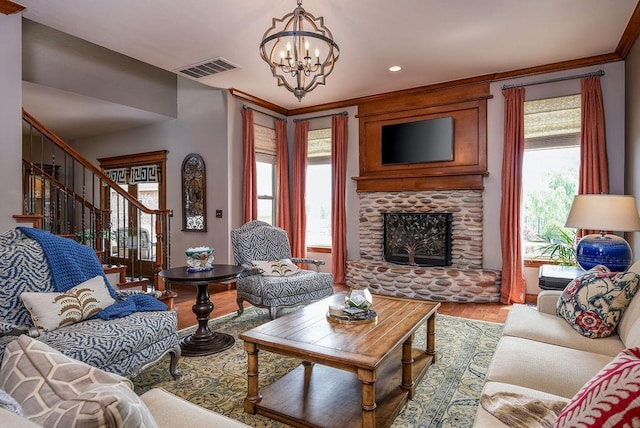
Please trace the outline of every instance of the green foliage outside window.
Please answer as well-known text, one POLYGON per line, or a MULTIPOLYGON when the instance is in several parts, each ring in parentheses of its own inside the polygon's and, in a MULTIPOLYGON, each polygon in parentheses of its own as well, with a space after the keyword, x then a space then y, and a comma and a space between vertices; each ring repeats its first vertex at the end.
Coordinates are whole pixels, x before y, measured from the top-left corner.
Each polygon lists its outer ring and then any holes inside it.
POLYGON ((524 198, 524 226, 525 258, 540 258, 564 265, 575 265, 575 243, 576 231, 563 227, 576 192, 576 185, 575 181, 576 173, 570 169, 560 172, 554 172, 548 176, 548 186, 542 189, 530 192, 524 198))

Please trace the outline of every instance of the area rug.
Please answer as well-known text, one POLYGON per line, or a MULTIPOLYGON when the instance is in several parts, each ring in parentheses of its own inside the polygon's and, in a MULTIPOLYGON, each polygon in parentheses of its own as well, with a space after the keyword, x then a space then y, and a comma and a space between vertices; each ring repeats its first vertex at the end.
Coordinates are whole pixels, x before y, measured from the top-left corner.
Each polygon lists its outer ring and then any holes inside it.
MULTIPOLYGON (((502 331, 502 324, 471 320, 443 315, 436 315, 436 343, 437 361, 430 368, 417 388, 414 399, 410 400, 394 422, 392 427, 471 427, 479 403, 484 377, 502 331)), ((153 387, 161 387, 191 402, 256 427, 285 427, 286 425, 258 415, 251 415, 244 412, 243 402, 247 386, 246 374, 247 364, 242 341, 237 339, 240 333, 269 321, 268 311, 249 307, 240 318, 233 314, 209 321, 211 330, 232 334, 237 340, 233 347, 218 354, 201 357, 183 357, 178 364, 183 376, 178 380, 173 380, 169 373, 169 361, 168 357, 142 373, 133 380, 138 395, 153 387)), ((300 361, 267 352, 260 352, 260 389, 273 382, 297 366, 300 361)), ((414 346, 424 349, 426 337, 426 326, 416 332, 414 346)), ((179 332, 183 336, 194 331, 195 326, 179 332)))

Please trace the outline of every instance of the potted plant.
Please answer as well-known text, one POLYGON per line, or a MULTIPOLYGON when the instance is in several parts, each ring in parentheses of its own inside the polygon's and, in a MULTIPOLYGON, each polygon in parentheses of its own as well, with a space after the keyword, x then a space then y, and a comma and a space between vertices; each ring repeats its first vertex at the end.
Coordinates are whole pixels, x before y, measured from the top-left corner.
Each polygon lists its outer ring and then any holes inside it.
POLYGON ((547 258, 552 262, 560 265, 571 266, 577 265, 575 239, 576 241, 576 232, 570 229, 566 229, 553 223, 541 236, 547 243, 536 250, 539 256, 547 258))
POLYGON ((107 240, 114 240, 111 232, 109 228, 105 228, 101 230, 91 229, 84 229, 76 233, 74 237, 75 241, 86 245, 93 246, 93 243, 96 238, 103 238, 107 240))

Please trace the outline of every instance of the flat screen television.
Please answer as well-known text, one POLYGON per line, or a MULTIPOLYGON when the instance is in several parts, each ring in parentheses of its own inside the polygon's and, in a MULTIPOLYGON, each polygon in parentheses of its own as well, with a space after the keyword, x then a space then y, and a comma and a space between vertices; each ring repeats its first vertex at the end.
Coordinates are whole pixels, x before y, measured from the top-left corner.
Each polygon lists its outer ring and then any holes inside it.
POLYGON ((386 125, 382 125, 381 146, 381 161, 382 165, 449 161, 453 161, 453 150, 454 138, 453 117, 438 118, 386 125))

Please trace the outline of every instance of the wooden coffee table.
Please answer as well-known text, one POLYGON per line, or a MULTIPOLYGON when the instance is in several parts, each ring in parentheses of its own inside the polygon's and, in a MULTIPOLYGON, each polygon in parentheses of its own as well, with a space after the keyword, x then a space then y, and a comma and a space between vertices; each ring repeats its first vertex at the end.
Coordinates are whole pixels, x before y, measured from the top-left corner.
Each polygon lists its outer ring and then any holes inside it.
POLYGON ((408 400, 414 396, 416 387, 435 358, 435 318, 439 303, 388 297, 375 295, 372 308, 379 314, 376 322, 356 324, 337 323, 327 319, 329 304, 344 302, 345 293, 340 293, 241 334, 248 360, 248 392, 244 402, 245 412, 262 415, 295 426, 348 427, 389 427, 408 400), (302 364, 274 383, 259 391, 259 351, 272 352, 303 360, 302 364), (426 322, 427 326, 426 350, 412 347, 414 332, 426 322))

